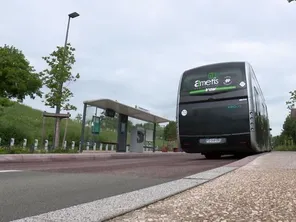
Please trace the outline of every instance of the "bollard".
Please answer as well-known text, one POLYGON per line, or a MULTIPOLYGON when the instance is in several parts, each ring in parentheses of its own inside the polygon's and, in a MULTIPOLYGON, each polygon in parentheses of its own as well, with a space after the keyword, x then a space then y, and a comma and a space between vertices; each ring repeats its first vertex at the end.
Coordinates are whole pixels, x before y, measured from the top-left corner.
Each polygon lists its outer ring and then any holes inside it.
POLYGON ((67 141, 64 141, 63 148, 66 149, 67 147, 67 141))
POLYGON ((2 139, 0 137, 0 146, 1 144, 2 139))
POLYGON ((75 141, 72 141, 72 145, 71 146, 73 151, 75 148, 75 141))
POLYGON ((23 148, 26 148, 27 144, 27 139, 24 139, 23 144, 23 148))
POLYGON ((34 150, 37 150, 38 146, 38 139, 35 139, 34 146, 34 150))
POLYGON ((96 143, 94 143, 93 145, 93 149, 95 152, 96 148, 96 143))
POLYGON ((11 138, 10 143, 10 147, 13 147, 15 142, 15 139, 13 138, 11 138))
POLYGON ((87 142, 86 146, 86 150, 89 150, 90 142, 87 142))
POLYGON ((106 144, 105 147, 105 151, 108 151, 108 144, 106 144))
POLYGON ((103 145, 104 144, 100 143, 100 149, 99 147, 100 151, 102 151, 103 147, 103 145))
POLYGON ((111 145, 111 150, 114 151, 114 145, 111 145))
POLYGON ((48 140, 45 140, 45 142, 44 147, 47 152, 48 150, 48 140))

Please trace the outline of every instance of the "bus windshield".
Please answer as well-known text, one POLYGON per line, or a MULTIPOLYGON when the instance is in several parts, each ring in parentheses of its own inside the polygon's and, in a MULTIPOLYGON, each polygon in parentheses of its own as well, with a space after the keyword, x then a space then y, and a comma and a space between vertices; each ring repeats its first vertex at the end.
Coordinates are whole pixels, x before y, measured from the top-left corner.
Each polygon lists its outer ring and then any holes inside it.
POLYGON ((214 67, 208 66, 210 67, 194 69, 186 72, 183 77, 181 85, 181 94, 186 95, 196 95, 211 94, 225 92, 233 90, 244 89, 246 86, 246 82, 244 69, 239 67, 214 67))

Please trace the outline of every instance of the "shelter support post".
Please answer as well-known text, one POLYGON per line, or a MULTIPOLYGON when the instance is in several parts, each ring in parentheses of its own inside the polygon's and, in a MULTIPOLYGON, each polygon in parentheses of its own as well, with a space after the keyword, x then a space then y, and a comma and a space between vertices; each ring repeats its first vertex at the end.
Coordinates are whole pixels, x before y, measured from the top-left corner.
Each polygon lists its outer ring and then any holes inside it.
POLYGON ((81 135, 79 147, 79 150, 82 154, 83 150, 84 140, 84 135, 85 129, 86 117, 87 105, 88 104, 84 103, 83 114, 82 118, 81 135))
POLYGON ((155 152, 156 142, 156 124, 154 121, 153 132, 153 152, 155 152))
POLYGON ((45 118, 43 114, 42 119, 42 131, 41 144, 44 144, 45 130, 45 118))
POLYGON ((117 138, 117 152, 126 152, 127 138, 127 133, 128 117, 127 115, 121 114, 119 113, 118 123, 117 138))

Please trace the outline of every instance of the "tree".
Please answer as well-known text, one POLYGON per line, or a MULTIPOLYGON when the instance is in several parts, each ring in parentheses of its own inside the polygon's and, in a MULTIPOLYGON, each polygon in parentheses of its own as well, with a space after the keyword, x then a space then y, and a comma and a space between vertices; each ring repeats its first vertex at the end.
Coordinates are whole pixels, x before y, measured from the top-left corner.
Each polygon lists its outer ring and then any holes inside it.
MULTIPOLYGON (((46 62, 49 68, 40 73, 44 84, 50 91, 50 92, 45 95, 44 103, 51 108, 56 108, 56 113, 59 114, 61 110, 65 110, 69 111, 78 109, 76 107, 69 103, 71 98, 73 97, 73 93, 69 89, 68 87, 70 83, 75 81, 80 78, 79 74, 72 75, 72 66, 76 61, 74 55, 75 48, 71 47, 69 42, 66 47, 67 48, 57 46, 57 50, 52 52, 48 57, 42 57, 46 62)), ((60 126, 60 121, 57 117, 56 121, 55 140, 54 147, 59 146, 60 126)))
POLYGON ((0 47, 0 106, 9 106, 12 104, 9 99, 17 99, 18 102, 22 102, 27 95, 34 100, 36 96, 42 97, 41 86, 42 88, 42 82, 38 73, 36 73, 34 68, 30 65, 29 61, 25 58, 24 54, 13 46, 4 45, 4 47, 0 47))
POLYGON ((169 124, 166 125, 164 129, 164 139, 167 141, 173 141, 177 139, 177 133, 176 122, 174 121, 170 121, 169 124))
POLYGON ((83 122, 82 121, 82 114, 78 113, 75 118, 75 120, 79 123, 83 122))
POLYGON ((292 140, 293 140, 294 144, 296 143, 296 119, 292 117, 290 116, 292 115, 288 115, 285 120, 283 126, 283 130, 282 135, 284 138, 288 138, 292 140))
POLYGON ((296 90, 288 92, 290 93, 290 98, 286 103, 288 109, 291 110, 293 107, 294 109, 294 107, 296 100, 296 90))
POLYGON ((284 144, 285 143, 284 139, 285 139, 283 135, 279 135, 272 137, 272 143, 273 147, 277 147, 284 144))

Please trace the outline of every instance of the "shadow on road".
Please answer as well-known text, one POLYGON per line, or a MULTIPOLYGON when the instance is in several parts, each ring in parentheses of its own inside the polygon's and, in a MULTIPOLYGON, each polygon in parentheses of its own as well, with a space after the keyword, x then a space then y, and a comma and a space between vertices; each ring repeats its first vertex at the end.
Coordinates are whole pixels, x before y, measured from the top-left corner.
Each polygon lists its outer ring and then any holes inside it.
POLYGON ((194 160, 203 161, 211 161, 209 160, 213 161, 226 160, 232 160, 234 161, 242 159, 251 155, 224 155, 219 158, 212 159, 208 159, 204 156, 198 157, 199 158, 194 158, 194 160))

